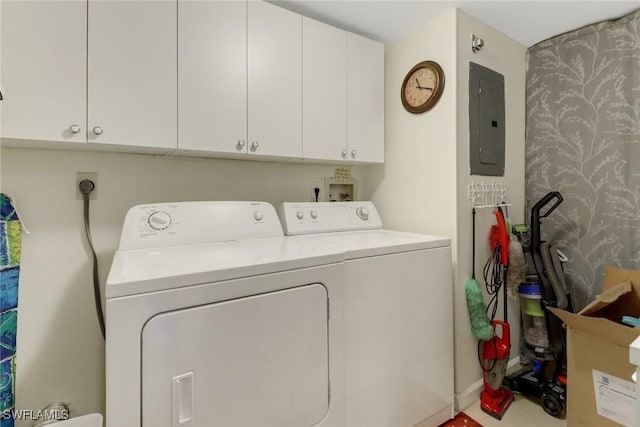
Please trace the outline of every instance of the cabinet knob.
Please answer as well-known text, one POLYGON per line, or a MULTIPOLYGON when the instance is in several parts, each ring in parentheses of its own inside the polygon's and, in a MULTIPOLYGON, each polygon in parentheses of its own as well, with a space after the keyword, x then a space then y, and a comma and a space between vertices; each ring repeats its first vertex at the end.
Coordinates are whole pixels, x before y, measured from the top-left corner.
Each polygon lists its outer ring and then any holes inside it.
POLYGON ((69 129, 73 134, 75 134, 79 133, 81 129, 79 125, 74 124, 70 126, 69 129))
POLYGON ((356 156, 356 150, 354 149, 352 150, 351 151, 351 158, 355 158, 356 156))
POLYGON ((247 143, 243 140, 238 140, 237 145, 239 148, 243 148, 246 144, 247 143))
POLYGON ((258 149, 259 145, 260 144, 256 141, 253 141, 251 144, 252 151, 253 149, 254 151, 258 149))
POLYGON ((97 135, 99 135, 103 133, 103 129, 99 126, 95 126, 93 129, 93 133, 97 135))
POLYGON ((344 148, 341 152, 342 158, 346 158, 347 156, 347 150, 345 149, 344 148))

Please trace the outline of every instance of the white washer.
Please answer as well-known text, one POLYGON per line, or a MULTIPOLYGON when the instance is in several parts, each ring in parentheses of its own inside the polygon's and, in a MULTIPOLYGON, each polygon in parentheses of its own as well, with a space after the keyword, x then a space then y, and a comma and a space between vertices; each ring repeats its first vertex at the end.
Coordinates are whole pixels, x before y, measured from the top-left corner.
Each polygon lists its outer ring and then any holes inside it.
POLYGON ((311 245, 284 237, 276 212, 270 204, 259 202, 187 202, 135 206, 128 212, 106 286, 106 421, 108 426, 120 427, 143 426, 344 426, 342 254, 323 245, 311 245))
POLYGON ((284 203, 279 209, 285 232, 293 240, 340 246, 345 254, 344 287, 345 411, 347 427, 436 426, 453 417, 454 393, 453 309, 452 269, 450 239, 446 238, 385 230, 372 202, 348 202, 344 203, 284 203))

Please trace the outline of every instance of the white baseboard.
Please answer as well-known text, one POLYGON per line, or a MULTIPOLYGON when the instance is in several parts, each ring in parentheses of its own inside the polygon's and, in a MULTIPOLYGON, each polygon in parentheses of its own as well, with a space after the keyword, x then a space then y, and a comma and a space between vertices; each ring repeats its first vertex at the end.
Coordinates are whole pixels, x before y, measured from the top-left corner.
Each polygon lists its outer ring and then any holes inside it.
POLYGON ((506 374, 508 376, 520 369, 522 366, 520 362, 519 355, 518 357, 512 358, 507 365, 506 374))
MULTIPOLYGON (((462 411, 475 402, 479 400, 480 396, 480 393, 484 387, 482 378, 473 383, 462 392, 460 393, 456 393, 454 402, 455 410, 458 412, 462 411)), ((509 360, 507 367, 507 376, 521 368, 519 356, 509 360)))
POLYGON ((454 416, 454 409, 452 404, 434 414, 428 418, 413 426, 414 427, 436 427, 453 418, 454 416))
POLYGON ((467 389, 460 393, 455 394, 454 404, 456 412, 460 412, 475 402, 479 400, 480 393, 483 388, 483 383, 482 379, 480 379, 471 384, 467 389))

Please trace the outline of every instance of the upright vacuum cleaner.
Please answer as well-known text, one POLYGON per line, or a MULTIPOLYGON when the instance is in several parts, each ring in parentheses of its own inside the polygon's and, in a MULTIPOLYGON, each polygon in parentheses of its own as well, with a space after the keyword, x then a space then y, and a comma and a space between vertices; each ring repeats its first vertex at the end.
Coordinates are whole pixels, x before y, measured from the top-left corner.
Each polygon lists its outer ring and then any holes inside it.
POLYGON ((555 417, 561 416, 566 406, 566 340, 561 320, 548 311, 546 307, 556 307, 572 311, 569 294, 562 270, 561 261, 557 250, 548 243, 541 240, 541 219, 550 215, 563 200, 561 193, 553 191, 547 194, 535 204, 531 211, 530 230, 525 226, 515 226, 516 234, 523 248, 527 265, 526 282, 519 285, 519 294, 521 307, 523 331, 522 346, 522 355, 531 365, 506 378, 505 384, 508 388, 538 401, 546 412, 555 417))

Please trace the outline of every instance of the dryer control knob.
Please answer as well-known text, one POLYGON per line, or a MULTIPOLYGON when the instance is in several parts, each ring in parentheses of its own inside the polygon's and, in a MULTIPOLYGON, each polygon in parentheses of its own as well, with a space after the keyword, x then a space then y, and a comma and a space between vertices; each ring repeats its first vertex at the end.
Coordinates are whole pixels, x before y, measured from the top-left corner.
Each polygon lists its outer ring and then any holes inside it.
POLYGON ((301 211, 297 211, 296 216, 299 220, 302 220, 304 216, 304 213, 301 211))
POLYGON ((315 219, 319 216, 318 215, 317 211, 314 210, 310 212, 310 214, 311 218, 315 219))
POLYGON ((253 215, 254 219, 257 221, 262 221, 263 219, 263 213, 259 211, 255 211, 253 215))
POLYGON ((155 230, 163 230, 167 228, 171 225, 172 219, 168 213, 160 211, 155 211, 148 216, 147 221, 150 227, 155 230))
POLYGON ((359 207, 356 209, 356 213, 360 219, 361 218, 363 220, 368 220, 369 213, 367 208, 363 207, 359 207))

